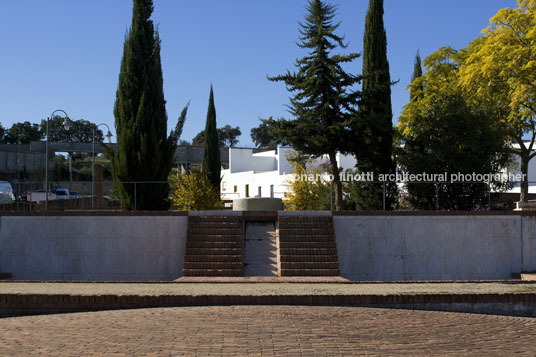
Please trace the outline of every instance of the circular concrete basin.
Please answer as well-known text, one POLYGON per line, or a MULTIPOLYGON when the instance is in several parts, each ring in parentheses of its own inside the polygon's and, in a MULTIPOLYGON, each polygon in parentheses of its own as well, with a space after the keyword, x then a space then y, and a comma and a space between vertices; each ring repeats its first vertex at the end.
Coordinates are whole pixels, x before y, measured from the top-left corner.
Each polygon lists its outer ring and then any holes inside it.
POLYGON ((281 198, 242 198, 238 199, 233 199, 233 211, 277 211, 283 209, 283 204, 281 198))

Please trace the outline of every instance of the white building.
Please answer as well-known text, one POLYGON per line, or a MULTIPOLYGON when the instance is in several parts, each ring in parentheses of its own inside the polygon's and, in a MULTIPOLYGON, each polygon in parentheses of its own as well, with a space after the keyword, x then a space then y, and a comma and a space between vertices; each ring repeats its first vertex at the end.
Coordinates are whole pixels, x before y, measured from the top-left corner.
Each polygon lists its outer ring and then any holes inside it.
MULTIPOLYGON (((252 148, 229 148, 229 169, 222 170, 221 191, 223 199, 230 199, 252 197, 271 197, 284 198, 289 191, 288 183, 294 178, 294 172, 287 158, 295 152, 291 147, 283 147, 278 149, 254 153, 252 148)), ((536 194, 536 157, 529 162, 528 178, 530 194, 536 194)), ((353 156, 337 154, 338 165, 344 170, 355 168, 356 161, 353 156)), ((520 173, 519 156, 514 156, 514 167, 507 168, 504 172, 515 174, 520 173)), ((314 161, 316 166, 329 164, 329 159, 325 156, 314 161)), ((520 194, 520 184, 514 184, 514 187, 505 192, 512 194, 520 194)), ((514 149, 520 146, 514 143, 514 149)), ((403 184, 399 184, 400 188, 403 189, 403 184)))
MULTIPOLYGON (((269 197, 284 198, 289 191, 287 184, 291 181, 294 176, 294 171, 286 157, 296 152, 292 148, 284 147, 273 150, 254 153, 252 148, 229 148, 229 169, 222 170, 221 191, 223 199, 231 199, 253 197, 269 197)), ((353 169, 356 163, 355 158, 351 156, 337 154, 337 158, 338 166, 344 169, 353 169)), ((326 156, 315 160, 315 165, 329 164, 329 160, 326 156)))
MULTIPOLYGON (((527 177, 529 184, 529 194, 536 194, 536 157, 529 161, 527 177)), ((514 174, 520 174, 521 161, 519 155, 513 155, 514 163, 513 167, 506 169, 506 173, 507 172, 514 174)), ((519 184, 516 184, 515 187, 507 191, 509 193, 514 193, 519 194, 521 190, 519 184)), ((516 143, 512 144, 513 149, 519 149, 520 145, 516 143)), ((527 148, 529 147, 530 143, 529 141, 525 141, 524 143, 527 148)), ((534 150, 531 152, 534 153, 534 150)))

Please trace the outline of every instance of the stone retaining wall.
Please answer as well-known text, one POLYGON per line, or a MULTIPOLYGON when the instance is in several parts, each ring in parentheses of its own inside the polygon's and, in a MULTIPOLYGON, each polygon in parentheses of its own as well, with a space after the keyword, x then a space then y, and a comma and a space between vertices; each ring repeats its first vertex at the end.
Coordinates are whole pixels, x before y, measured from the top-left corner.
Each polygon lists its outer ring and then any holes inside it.
POLYGON ((187 220, 186 216, 97 216, 75 215, 63 216, 36 215, 32 216, 0 216, 0 272, 12 273, 14 280, 83 280, 106 281, 168 281, 180 277, 184 260, 187 220))
POLYGON ((341 272, 341 276, 355 281, 438 280, 492 280, 509 279, 511 273, 536 269, 536 221, 534 217, 523 217, 519 215, 489 216, 484 215, 432 216, 363 216, 334 216, 334 221, 341 272))
MULTIPOLYGON (((341 276, 356 281, 435 280, 492 280, 509 279, 511 273, 536 271, 536 216, 532 214, 486 212, 482 213, 430 212, 396 212, 382 213, 344 212, 333 215, 341 276)), ((52 212, 51 213, 22 215, 10 212, 0 217, 0 272, 13 274, 14 280, 170 281, 180 277, 184 258, 188 212, 52 212)), ((191 215, 239 215, 246 219, 252 212, 213 211, 209 212, 190 212, 191 215)), ((282 216, 331 215, 331 212, 277 212, 282 216)))

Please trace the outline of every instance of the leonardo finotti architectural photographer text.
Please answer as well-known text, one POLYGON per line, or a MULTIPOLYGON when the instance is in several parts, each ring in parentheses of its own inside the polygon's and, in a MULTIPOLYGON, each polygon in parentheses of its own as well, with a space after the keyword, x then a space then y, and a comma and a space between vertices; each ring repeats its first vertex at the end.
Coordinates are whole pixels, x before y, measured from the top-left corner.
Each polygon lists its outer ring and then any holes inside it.
MULTIPOLYGON (((404 173, 388 174, 380 174, 375 177, 373 172, 360 173, 342 172, 339 179, 344 182, 395 182, 399 183, 418 182, 449 183, 472 183, 476 182, 480 183, 507 182, 521 182, 525 180, 526 175, 518 173, 519 174, 507 173, 487 174, 471 173, 467 174, 463 173, 450 174, 446 173, 436 174, 423 173, 415 174, 404 173)), ((294 174, 294 181, 323 182, 331 182, 335 177, 331 174, 320 174, 294 174)))

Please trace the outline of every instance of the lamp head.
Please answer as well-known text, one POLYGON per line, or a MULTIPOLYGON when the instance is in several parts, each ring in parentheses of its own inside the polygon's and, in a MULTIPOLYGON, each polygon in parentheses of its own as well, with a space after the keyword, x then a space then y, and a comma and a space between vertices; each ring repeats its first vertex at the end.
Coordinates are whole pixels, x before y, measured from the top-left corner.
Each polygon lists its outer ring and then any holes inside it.
POLYGON ((68 131, 73 127, 73 123, 71 119, 69 117, 65 117, 64 122, 63 120, 63 125, 66 130, 68 131))
POLYGON ((112 133, 108 130, 107 134, 105 135, 108 139, 109 142, 111 142, 111 137, 113 136, 112 133))

